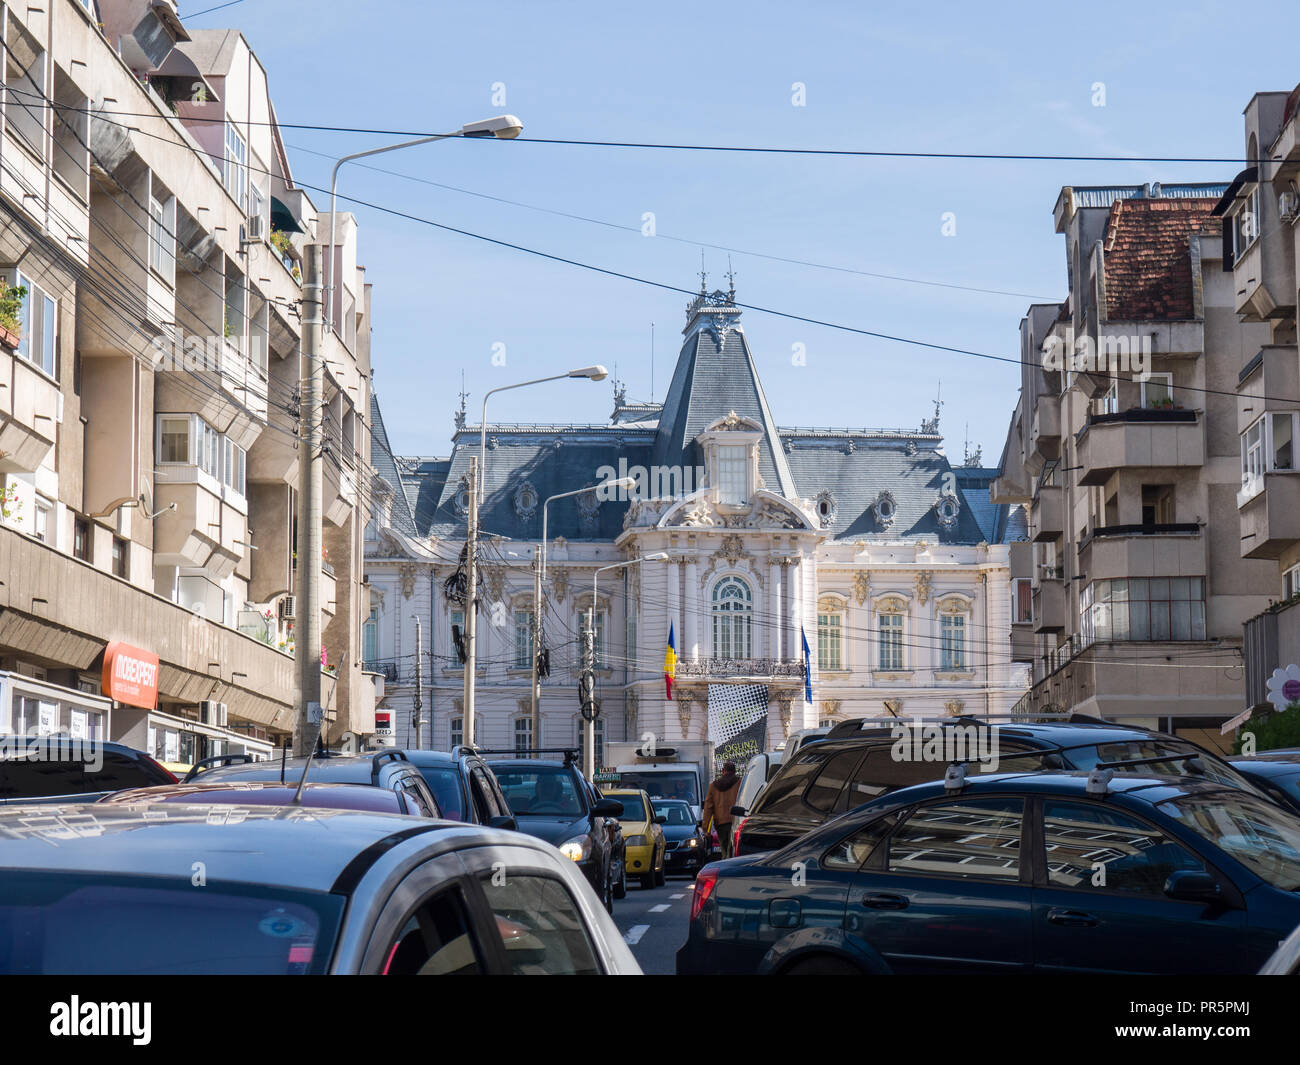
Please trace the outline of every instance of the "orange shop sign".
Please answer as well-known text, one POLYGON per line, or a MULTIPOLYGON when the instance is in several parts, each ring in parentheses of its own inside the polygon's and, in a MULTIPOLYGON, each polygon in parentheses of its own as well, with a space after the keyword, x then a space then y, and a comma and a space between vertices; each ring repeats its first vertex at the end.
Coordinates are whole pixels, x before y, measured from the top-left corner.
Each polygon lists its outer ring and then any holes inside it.
POLYGON ((121 642, 112 642, 105 649, 102 682, 104 694, 117 701, 128 705, 149 709, 156 709, 158 689, 159 657, 151 653, 121 642))

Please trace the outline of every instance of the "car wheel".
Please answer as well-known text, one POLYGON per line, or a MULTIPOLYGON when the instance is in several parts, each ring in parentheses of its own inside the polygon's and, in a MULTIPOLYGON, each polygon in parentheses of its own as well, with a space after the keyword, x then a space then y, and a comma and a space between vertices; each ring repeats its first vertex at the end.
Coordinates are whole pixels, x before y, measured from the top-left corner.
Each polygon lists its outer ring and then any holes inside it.
POLYGON ((622 899, 626 897, 627 889, 627 883, 626 868, 624 863, 620 870, 620 877, 618 882, 613 889, 613 897, 616 899, 622 899))
POLYGON ((861 976, 864 972, 855 965, 843 959, 827 955, 817 955, 794 963, 782 971, 781 975, 861 976))
POLYGON ((641 889, 652 889, 655 885, 655 875, 652 869, 650 872, 639 877, 639 881, 641 889))

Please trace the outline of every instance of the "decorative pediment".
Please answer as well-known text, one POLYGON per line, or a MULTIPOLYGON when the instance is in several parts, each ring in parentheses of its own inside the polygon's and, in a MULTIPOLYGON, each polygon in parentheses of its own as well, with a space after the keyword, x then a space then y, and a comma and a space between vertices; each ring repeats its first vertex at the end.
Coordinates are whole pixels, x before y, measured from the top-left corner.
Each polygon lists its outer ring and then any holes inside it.
POLYGON ((971 613, 973 601, 962 595, 951 592, 938 601, 937 607, 938 613, 949 615, 964 615, 971 613))
POLYGON ((869 594, 870 588, 870 579, 867 571, 859 571, 854 578, 854 592, 857 604, 860 606, 864 604, 869 594))
POLYGON ((705 432, 757 432, 762 433, 764 429, 761 423, 754 419, 740 416, 732 409, 728 414, 714 422, 706 428, 705 432))

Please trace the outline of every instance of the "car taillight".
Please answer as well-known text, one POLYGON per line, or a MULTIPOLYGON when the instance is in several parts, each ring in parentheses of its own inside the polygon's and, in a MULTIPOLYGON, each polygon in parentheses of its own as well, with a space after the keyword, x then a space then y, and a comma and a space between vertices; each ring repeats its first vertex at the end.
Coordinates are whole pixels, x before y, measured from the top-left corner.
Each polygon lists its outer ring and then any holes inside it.
POLYGON ((741 837, 743 828, 747 821, 747 818, 741 818, 737 823, 734 829, 732 841, 733 851, 733 856, 738 856, 742 853, 740 849, 741 843, 741 837))
POLYGON ((717 871, 706 869, 696 876, 690 915, 690 923, 695 921, 703 906, 717 885, 717 871))

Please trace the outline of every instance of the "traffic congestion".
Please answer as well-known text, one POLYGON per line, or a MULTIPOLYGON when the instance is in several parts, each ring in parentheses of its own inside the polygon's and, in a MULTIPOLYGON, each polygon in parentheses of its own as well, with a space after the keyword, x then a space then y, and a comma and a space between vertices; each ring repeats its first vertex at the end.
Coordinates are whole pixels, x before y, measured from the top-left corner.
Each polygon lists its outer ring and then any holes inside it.
POLYGON ((352 755, 318 748, 312 758, 220 756, 173 770, 130 748, 43 737, 0 759, 0 970, 11 974, 220 973, 843 975, 1018 973, 1243 975, 1286 966, 1283 944, 1300 926, 1300 823, 1291 789, 1300 751, 1276 750, 1227 760, 1183 738, 1077 716, 1069 720, 994 726, 970 718, 909 724, 851 721, 801 734, 742 765, 715 765, 710 744, 609 745, 605 766, 586 778, 575 750, 374 750, 352 755), (93 923, 100 949, 76 948, 93 923))

